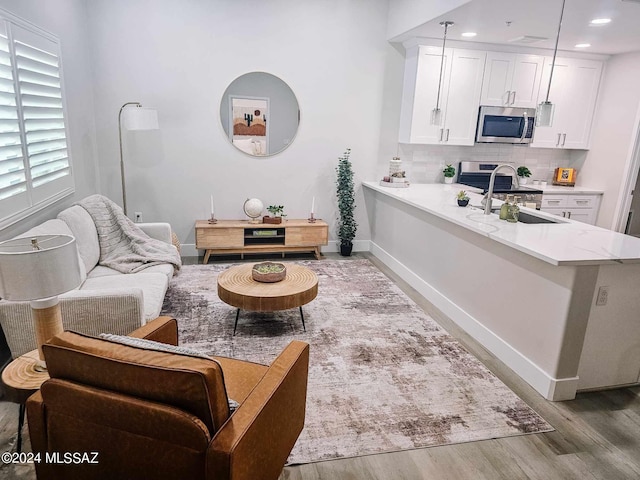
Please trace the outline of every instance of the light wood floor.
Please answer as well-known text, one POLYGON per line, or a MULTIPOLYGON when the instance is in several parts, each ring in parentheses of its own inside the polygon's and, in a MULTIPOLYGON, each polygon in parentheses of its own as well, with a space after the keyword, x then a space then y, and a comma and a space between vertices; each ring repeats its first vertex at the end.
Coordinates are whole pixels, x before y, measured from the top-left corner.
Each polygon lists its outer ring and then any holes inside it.
MULTIPOLYGON (((550 423, 555 427, 554 432, 421 449, 322 462, 285 468, 279 480, 315 480, 319 479, 370 480, 483 480, 517 479, 564 480, 572 479, 589 480, 640 480, 640 387, 579 394, 575 401, 563 402, 548 402, 404 282, 375 259, 367 254, 357 254, 356 257, 368 257, 408 295, 462 343, 496 375, 550 423)), ((0 401, 0 453, 12 449, 14 440, 18 409, 16 405, 0 401)), ((0 479, 31 479, 36 478, 28 468, 12 470, 0 465, 0 479)), ((184 263, 198 263, 193 260, 184 263)))

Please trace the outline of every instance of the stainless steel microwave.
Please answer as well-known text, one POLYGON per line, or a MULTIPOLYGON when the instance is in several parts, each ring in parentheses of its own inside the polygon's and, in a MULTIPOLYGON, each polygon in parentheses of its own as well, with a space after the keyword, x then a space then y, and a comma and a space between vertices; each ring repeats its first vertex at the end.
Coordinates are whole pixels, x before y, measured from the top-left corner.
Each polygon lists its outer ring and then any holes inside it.
POLYGON ((533 135, 533 131, 535 120, 535 108, 529 108, 501 107, 489 106, 480 106, 476 136, 476 142, 483 143, 500 143, 523 144, 531 143, 533 135))

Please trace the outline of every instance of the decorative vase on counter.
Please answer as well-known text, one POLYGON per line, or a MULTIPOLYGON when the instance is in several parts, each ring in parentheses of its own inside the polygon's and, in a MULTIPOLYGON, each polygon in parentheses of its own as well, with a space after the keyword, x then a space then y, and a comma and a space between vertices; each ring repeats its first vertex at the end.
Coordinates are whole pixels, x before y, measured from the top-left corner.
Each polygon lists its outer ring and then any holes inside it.
POLYGON ((518 177, 519 183, 521 185, 526 185, 528 181, 527 177, 518 177))
POLYGON ((462 207, 466 207, 468 205, 469 201, 469 199, 463 200, 457 199, 458 206, 462 207))
POLYGON ((453 177, 444 177, 444 183, 447 184, 452 184, 453 182, 453 177))

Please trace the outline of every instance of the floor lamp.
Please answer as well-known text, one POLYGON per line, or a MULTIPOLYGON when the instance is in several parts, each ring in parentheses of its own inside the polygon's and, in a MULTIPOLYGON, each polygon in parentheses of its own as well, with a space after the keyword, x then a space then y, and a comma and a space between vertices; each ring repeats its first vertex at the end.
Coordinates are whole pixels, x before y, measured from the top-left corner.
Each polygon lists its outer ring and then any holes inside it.
POLYGON ((46 369, 41 346, 53 336, 63 331, 58 295, 74 289, 82 282, 75 238, 68 235, 37 235, 37 236, 14 239, 0 243, 0 297, 12 301, 30 301, 40 361, 36 367, 39 372, 46 369))
POLYGON ((120 109, 118 117, 120 157, 121 176, 123 203, 123 210, 125 215, 127 215, 126 188, 125 183, 125 173, 123 156, 122 133, 122 114, 126 107, 131 105, 135 107, 126 109, 125 122, 125 129, 130 130, 155 130, 159 128, 157 115, 157 111, 153 109, 145 108, 138 102, 127 102, 120 109))

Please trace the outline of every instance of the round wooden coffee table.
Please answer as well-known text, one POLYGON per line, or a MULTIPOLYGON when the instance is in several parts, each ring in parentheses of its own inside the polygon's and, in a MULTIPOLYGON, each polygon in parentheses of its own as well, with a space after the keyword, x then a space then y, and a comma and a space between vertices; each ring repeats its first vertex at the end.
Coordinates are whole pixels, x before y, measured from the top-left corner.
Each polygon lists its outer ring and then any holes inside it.
POLYGON ((299 307, 304 331, 306 331, 302 306, 310 302, 317 296, 318 284, 318 277, 311 269, 295 264, 286 264, 286 278, 280 282, 270 283, 263 283, 253 280, 251 273, 252 268, 255 263, 251 263, 232 267, 218 275, 217 288, 219 298, 226 303, 237 308, 234 330, 234 336, 236 331, 240 310, 263 312, 279 311, 299 307))

